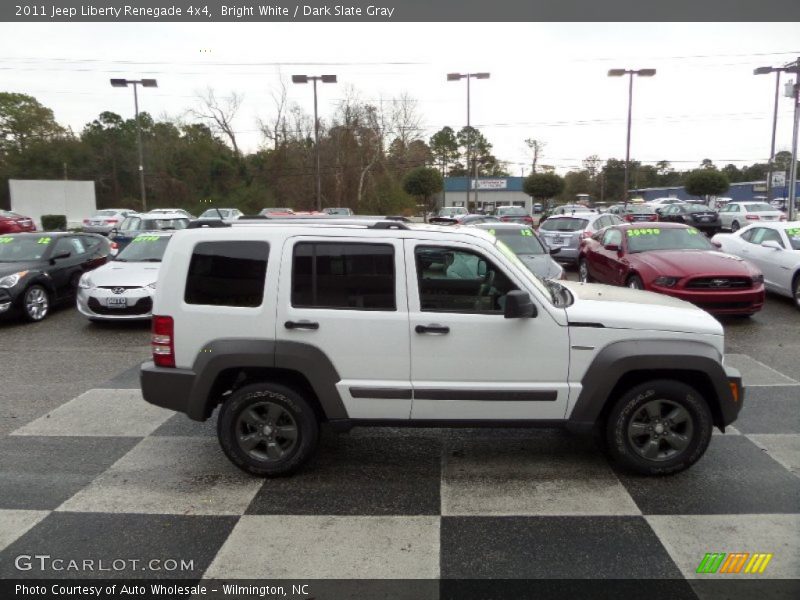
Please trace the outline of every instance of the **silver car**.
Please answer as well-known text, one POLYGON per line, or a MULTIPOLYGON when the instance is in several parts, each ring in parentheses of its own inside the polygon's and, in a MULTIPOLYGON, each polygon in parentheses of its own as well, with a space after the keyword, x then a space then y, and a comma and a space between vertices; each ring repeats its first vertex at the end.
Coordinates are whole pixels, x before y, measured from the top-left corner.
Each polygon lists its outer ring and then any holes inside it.
POLYGON ((737 201, 731 201, 719 210, 719 215, 722 229, 727 229, 734 233, 742 228, 755 222, 785 221, 786 217, 781 211, 776 209, 766 202, 748 201, 741 202, 737 201))
POLYGON ((497 240, 504 243, 523 263, 529 270, 542 279, 564 279, 564 268, 549 256, 552 253, 557 255, 558 250, 549 250, 541 241, 536 233, 527 224, 496 222, 478 224, 473 227, 485 230, 495 236, 497 240))
POLYGON ((130 209, 104 209, 95 212, 91 217, 82 220, 82 228, 84 232, 108 235, 112 229, 118 228, 124 219, 131 214, 136 212, 130 209))
POLYGON ((245 214, 237 208, 210 208, 203 212, 197 219, 220 220, 224 222, 232 222, 237 220, 245 214))
POLYGON ((559 252, 554 255, 557 261, 563 264, 577 266, 579 255, 580 241, 585 238, 590 237, 595 233, 609 226, 620 224, 624 221, 614 214, 604 213, 577 212, 573 214, 552 216, 542 222, 539 228, 539 234, 550 249, 558 248, 559 252))
POLYGON ((78 285, 77 306, 79 312, 93 321, 150 319, 152 315, 153 299, 161 261, 173 232, 147 232, 134 238, 132 242, 122 250, 114 260, 82 276, 78 285))

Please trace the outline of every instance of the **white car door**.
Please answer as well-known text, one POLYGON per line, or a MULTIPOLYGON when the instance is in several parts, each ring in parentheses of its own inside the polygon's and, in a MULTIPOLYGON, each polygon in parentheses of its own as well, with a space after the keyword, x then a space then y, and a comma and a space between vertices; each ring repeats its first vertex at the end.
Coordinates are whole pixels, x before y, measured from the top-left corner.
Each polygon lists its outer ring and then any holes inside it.
POLYGON ((531 292, 519 275, 496 266, 502 262, 477 247, 462 243, 444 241, 406 240, 405 249, 409 306, 409 327, 412 385, 414 389, 412 419, 431 420, 443 419, 480 420, 564 419, 569 394, 568 377, 569 351, 568 333, 547 310, 539 306, 536 318, 506 319, 503 314, 504 296, 514 288, 531 292))
POLYGON ((297 236, 286 240, 281 265, 292 265, 281 270, 277 309, 276 336, 277 341, 297 342, 318 348, 332 364, 339 379, 336 387, 350 419, 409 419, 411 409, 409 326, 402 240, 377 238, 370 242, 362 238, 297 236))

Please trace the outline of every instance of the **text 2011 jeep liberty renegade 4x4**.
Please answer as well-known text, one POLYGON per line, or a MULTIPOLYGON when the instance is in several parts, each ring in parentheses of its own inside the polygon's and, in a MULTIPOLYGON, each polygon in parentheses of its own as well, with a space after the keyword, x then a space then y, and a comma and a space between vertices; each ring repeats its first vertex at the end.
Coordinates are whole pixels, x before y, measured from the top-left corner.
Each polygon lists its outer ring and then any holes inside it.
POLYGON ((294 472, 315 450, 320 422, 341 430, 360 425, 469 426, 565 426, 574 430, 595 430, 617 463, 638 472, 657 475, 681 471, 700 459, 710 441, 713 425, 721 429, 735 420, 745 395, 738 372, 723 365, 723 329, 715 319, 691 304, 653 293, 599 285, 540 281, 503 244, 483 230, 466 227, 440 227, 384 221, 305 223, 301 221, 221 226, 183 230, 173 235, 160 270, 153 319, 153 360, 141 366, 142 392, 147 401, 206 421, 219 404, 218 435, 223 451, 240 469, 263 477, 294 472))

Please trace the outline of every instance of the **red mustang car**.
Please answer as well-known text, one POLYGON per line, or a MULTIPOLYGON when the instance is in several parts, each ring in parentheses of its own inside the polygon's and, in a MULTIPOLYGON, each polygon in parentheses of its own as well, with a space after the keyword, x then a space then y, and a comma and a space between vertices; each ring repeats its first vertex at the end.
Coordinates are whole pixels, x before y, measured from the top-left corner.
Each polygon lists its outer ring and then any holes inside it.
POLYGON ((36 227, 32 219, 10 211, 0 210, 0 234, 27 232, 36 232, 36 227))
POLYGON ((582 242, 579 259, 579 275, 582 282, 594 281, 663 293, 692 303, 714 314, 752 315, 763 307, 765 295, 763 274, 748 262, 738 257, 720 252, 703 234, 693 227, 676 223, 657 223, 653 224, 628 224, 609 227, 582 242))

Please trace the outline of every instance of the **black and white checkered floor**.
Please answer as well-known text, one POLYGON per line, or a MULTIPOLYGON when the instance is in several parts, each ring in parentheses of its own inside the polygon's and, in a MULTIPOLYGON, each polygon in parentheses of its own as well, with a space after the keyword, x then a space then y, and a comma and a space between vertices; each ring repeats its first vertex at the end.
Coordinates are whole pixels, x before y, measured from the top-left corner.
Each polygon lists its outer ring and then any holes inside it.
POLYGON ((726 361, 742 370, 749 389, 745 407, 734 429, 713 439, 706 456, 689 471, 669 478, 642 478, 615 471, 587 440, 554 430, 363 429, 339 436, 325 434, 316 457, 301 473, 289 478, 265 481, 242 474, 226 460, 215 441, 213 421, 201 424, 142 402, 132 372, 109 383, 109 389, 92 389, 0 439, 0 578, 97 577, 98 573, 16 569, 14 558, 26 553, 68 558, 175 558, 194 561, 186 572, 116 571, 102 577, 275 578, 618 578, 622 579, 697 578, 696 568, 706 552, 769 552, 775 555, 761 578, 800 578, 800 383, 744 355, 730 355, 726 361))

